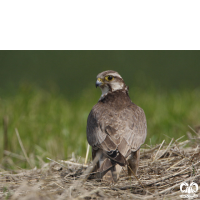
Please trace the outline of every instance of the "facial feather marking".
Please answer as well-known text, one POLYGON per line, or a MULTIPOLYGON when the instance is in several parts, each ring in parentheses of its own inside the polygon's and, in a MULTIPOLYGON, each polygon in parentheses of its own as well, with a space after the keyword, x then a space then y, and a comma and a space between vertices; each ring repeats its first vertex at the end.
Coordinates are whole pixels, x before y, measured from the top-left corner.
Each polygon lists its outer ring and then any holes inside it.
POLYGON ((109 92, 109 88, 106 84, 104 87, 100 87, 100 88, 102 92, 101 98, 102 97, 108 93, 109 92))
POLYGON ((120 73, 110 70, 106 71, 103 72, 98 74, 97 77, 98 78, 102 78, 102 79, 106 76, 112 75, 110 76, 121 78, 122 80, 122 77, 118 74, 120 73))
POLYGON ((118 77, 122 79, 122 77, 116 72, 114 73, 110 73, 109 72, 108 77, 109 75, 114 77, 118 77))
POLYGON ((111 82, 111 86, 112 92, 113 92, 117 90, 123 89, 124 85, 123 82, 113 82, 112 84, 111 82))

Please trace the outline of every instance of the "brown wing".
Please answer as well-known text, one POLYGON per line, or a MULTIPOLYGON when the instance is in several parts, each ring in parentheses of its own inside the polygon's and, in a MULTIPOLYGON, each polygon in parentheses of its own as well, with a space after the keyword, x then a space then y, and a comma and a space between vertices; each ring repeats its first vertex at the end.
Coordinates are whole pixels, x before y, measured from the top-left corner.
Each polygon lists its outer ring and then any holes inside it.
POLYGON ((104 106, 98 102, 93 108, 88 117, 87 124, 87 135, 88 143, 94 148, 100 148, 107 152, 114 151, 118 149, 121 154, 126 157, 130 154, 131 150, 136 152, 144 142, 146 137, 147 132, 147 128, 145 115, 143 110, 135 104, 131 103, 126 107, 120 110, 116 110, 114 107, 104 106))

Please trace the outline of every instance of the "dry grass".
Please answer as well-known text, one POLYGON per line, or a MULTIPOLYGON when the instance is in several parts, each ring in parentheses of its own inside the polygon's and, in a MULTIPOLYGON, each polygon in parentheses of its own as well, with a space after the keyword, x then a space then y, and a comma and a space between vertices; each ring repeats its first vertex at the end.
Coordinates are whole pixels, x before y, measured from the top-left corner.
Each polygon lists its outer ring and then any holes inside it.
POLYGON ((199 145, 200 141, 200 133, 196 132, 194 134, 188 133, 189 139, 183 142, 179 140, 172 140, 168 145, 163 141, 160 145, 152 146, 153 147, 147 146, 141 150, 141 157, 138 175, 137 178, 133 176, 131 178, 126 175, 127 173, 125 168, 123 171, 118 182, 113 184, 94 179, 90 175, 88 180, 88 174, 91 170, 91 165, 84 164, 84 158, 80 158, 77 160, 74 155, 67 161, 52 161, 49 163, 45 163, 41 169, 10 171, 1 170, 0 175, 0 199, 59 199, 57 200, 66 199, 131 199, 180 199, 180 185, 182 181, 190 182, 195 181, 200 187, 200 149, 199 145))

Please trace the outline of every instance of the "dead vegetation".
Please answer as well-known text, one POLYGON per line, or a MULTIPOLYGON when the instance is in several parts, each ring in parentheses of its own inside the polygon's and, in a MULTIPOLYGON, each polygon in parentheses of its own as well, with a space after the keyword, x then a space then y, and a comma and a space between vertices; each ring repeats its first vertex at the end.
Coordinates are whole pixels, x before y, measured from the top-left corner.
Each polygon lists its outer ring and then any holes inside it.
MULTIPOLYGON (((92 167, 81 163, 85 163, 83 159, 77 160, 74 155, 69 161, 52 161, 43 165, 41 169, 10 171, 0 170, 0 199, 56 199, 60 200, 65 199, 131 199, 180 199, 180 184, 185 181, 189 183, 194 182, 200 186, 200 133, 194 130, 195 134, 188 133, 189 140, 180 142, 180 138, 176 140, 172 139, 169 144, 165 144, 165 141, 158 145, 154 146, 145 146, 141 151, 141 156, 139 170, 137 177, 128 177, 125 168, 123 171, 118 182, 113 184, 94 179, 93 180, 90 174, 92 167)), ((196 193, 200 196, 200 190, 196 193)))

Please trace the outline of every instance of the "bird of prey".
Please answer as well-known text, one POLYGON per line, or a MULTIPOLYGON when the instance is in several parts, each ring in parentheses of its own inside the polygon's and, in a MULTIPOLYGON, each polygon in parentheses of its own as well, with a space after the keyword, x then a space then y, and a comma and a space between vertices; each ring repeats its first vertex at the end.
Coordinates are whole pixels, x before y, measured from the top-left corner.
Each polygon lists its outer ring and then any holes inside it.
POLYGON ((145 141, 147 133, 147 126, 145 114, 143 109, 133 103, 130 98, 128 92, 128 88, 121 77, 118 72, 110 70, 97 74, 96 87, 100 87, 102 94, 97 104, 94 106, 89 114, 87 121, 87 138, 88 142, 92 148, 92 155, 93 161, 98 154, 98 161, 94 170, 98 174, 98 178, 111 182, 115 182, 118 180, 120 172, 123 166, 128 166, 128 175, 131 176, 132 172, 136 175, 139 164, 140 147, 145 141))

